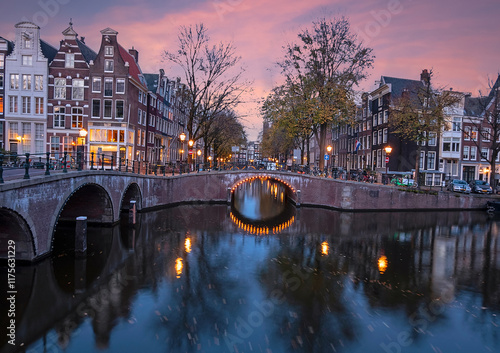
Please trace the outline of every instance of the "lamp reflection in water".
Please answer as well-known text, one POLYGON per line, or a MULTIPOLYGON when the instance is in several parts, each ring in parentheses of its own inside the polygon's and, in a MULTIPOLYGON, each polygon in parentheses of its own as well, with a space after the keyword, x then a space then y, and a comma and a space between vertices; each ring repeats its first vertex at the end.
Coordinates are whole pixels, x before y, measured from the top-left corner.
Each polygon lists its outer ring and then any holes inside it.
POLYGON ((188 253, 192 252, 191 251, 191 240, 188 236, 185 240, 185 251, 188 253))
POLYGON ((182 258, 177 258, 175 261, 175 265, 176 275, 177 279, 178 277, 179 279, 182 273, 183 267, 183 262, 182 258))
POLYGON ((327 241, 324 241, 321 245, 321 254, 324 255, 328 255, 329 251, 329 245, 327 241))
POLYGON ((383 274, 386 270, 388 266, 387 256, 383 255, 378 259, 378 268, 380 273, 383 274))

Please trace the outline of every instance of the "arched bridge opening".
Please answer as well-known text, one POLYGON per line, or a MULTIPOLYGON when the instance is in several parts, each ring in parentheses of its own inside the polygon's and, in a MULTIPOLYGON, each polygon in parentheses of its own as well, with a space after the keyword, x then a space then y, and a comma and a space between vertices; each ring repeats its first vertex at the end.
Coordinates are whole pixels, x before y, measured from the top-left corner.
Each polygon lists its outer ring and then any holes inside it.
POLYGON ((127 212, 130 210, 131 206, 131 201, 135 201, 136 208, 138 211, 142 209, 142 198, 140 189, 137 183, 131 183, 127 188, 124 193, 121 202, 120 211, 123 212, 127 212))
POLYGON ((0 208, 0 258, 4 259, 13 258, 17 261, 31 261, 35 255, 32 232, 26 220, 14 211, 6 208, 0 208))
POLYGON ((289 182, 278 176, 262 175, 252 175, 237 181, 230 189, 231 195, 231 201, 233 200, 234 194, 238 187, 246 183, 250 183, 254 181, 259 180, 263 181, 268 180, 275 181, 283 185, 287 191, 285 197, 295 204, 297 204, 298 198, 298 190, 292 185, 289 182))
POLYGON ((74 230, 76 218, 82 216, 87 217, 87 223, 113 224, 113 207, 111 198, 105 189, 99 185, 91 183, 87 183, 82 185, 73 191, 66 200, 59 214, 54 231, 52 242, 52 249, 55 253, 74 249, 74 230))

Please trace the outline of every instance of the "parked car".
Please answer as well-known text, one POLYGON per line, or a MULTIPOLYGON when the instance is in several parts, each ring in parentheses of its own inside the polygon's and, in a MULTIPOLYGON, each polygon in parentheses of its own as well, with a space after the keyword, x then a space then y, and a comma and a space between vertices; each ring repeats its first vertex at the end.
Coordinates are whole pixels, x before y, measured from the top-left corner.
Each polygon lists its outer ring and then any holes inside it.
POLYGON ((472 192, 470 187, 465 180, 455 179, 450 181, 447 188, 449 191, 458 192, 468 193, 472 192))
POLYGON ((469 183, 472 192, 477 193, 487 194, 491 194, 494 192, 493 191, 489 183, 483 180, 474 180, 469 183))
POLYGON ((45 163, 38 161, 36 161, 32 163, 32 167, 38 169, 44 169, 45 167, 45 163))

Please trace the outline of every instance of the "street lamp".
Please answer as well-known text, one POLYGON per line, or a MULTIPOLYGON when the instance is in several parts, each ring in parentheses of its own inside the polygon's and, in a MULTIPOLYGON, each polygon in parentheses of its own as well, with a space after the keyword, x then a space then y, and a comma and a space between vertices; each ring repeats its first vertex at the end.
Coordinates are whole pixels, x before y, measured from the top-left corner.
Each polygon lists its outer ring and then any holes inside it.
POLYGON ((330 145, 329 144, 326 148, 328 153, 329 159, 327 161, 327 174, 326 174, 328 177, 328 172, 329 162, 330 164, 329 160, 331 157, 332 146, 330 145))
POLYGON ((200 169, 198 161, 198 157, 200 157, 202 153, 200 149, 198 149, 197 154, 196 162, 198 170, 198 173, 200 169))
POLYGON ((83 128, 79 130, 79 135, 81 139, 82 144, 82 148, 80 164, 80 170, 82 169, 84 160, 85 152, 84 142, 88 132, 83 128))
POLYGON ((388 146, 385 147, 386 157, 385 161, 386 167, 386 173, 385 184, 389 183, 388 182, 388 170, 389 156, 392 151, 392 147, 388 146))
POLYGON ((182 143, 182 148, 180 150, 180 162, 179 166, 180 174, 182 174, 182 163, 184 148, 184 142, 186 138, 186 134, 183 132, 182 132, 179 137, 182 143))
POLYGON ((191 165, 193 160, 192 155, 192 148, 194 144, 194 142, 191 138, 188 142, 189 149, 188 152, 188 160, 189 168, 188 173, 190 169, 191 171, 191 165))

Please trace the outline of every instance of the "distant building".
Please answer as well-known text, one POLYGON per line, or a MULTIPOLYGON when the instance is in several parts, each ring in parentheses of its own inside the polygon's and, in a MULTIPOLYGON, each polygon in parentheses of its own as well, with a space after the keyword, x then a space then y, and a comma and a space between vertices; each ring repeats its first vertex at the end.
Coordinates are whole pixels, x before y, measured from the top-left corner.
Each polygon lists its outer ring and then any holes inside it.
POLYGON ((0 36, 0 149, 4 149, 6 145, 5 140, 6 135, 4 134, 5 130, 5 115, 4 117, 5 109, 4 111, 5 103, 5 86, 9 83, 6 81, 5 70, 5 58, 12 52, 14 45, 12 42, 0 36))

